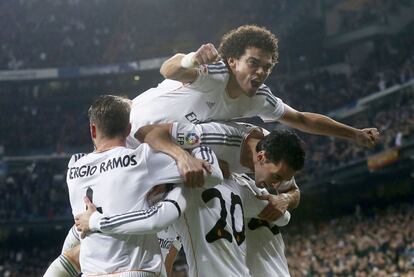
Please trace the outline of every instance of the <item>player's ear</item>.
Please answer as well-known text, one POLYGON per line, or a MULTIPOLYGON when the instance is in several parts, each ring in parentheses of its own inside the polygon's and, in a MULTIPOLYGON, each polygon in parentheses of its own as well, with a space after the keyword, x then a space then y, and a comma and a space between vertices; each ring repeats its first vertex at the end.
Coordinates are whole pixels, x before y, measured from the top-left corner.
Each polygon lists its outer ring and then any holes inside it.
POLYGON ((259 163, 264 163, 266 161, 266 157, 265 152, 266 151, 262 150, 260 151, 256 154, 256 158, 259 163))
POLYGON ((96 134, 97 136, 96 131, 96 125, 94 124, 90 124, 90 129, 91 137, 92 139, 96 139, 96 134))
POLYGON ((129 123, 127 129, 126 137, 127 136, 130 134, 132 127, 131 123, 129 123))
POLYGON ((231 57, 227 59, 227 63, 231 69, 235 69, 236 65, 236 61, 238 60, 232 57, 231 57))

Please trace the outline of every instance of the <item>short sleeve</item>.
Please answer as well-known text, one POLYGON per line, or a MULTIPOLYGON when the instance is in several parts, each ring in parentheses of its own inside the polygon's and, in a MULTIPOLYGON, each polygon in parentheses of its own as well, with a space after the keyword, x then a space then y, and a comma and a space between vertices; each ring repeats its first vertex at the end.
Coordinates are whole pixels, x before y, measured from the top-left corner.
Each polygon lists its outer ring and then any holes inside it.
POLYGON ((186 149, 191 149, 196 147, 200 145, 201 130, 200 130, 199 126, 196 125, 191 123, 183 123, 175 122, 172 124, 171 131, 171 135, 175 142, 183 148, 186 149))
POLYGON ((250 116, 257 116, 261 117, 265 121, 276 121, 280 119, 283 115, 285 111, 285 105, 281 99, 272 94, 270 88, 263 84, 258 90, 256 94, 252 99, 252 107, 250 116))

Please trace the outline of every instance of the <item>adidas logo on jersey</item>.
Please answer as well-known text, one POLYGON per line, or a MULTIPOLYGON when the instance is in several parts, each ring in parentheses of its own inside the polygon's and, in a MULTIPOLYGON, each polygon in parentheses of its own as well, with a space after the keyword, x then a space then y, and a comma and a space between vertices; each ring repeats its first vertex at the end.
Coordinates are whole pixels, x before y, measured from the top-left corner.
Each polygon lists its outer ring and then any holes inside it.
POLYGON ((215 103, 213 102, 207 101, 206 103, 209 108, 212 109, 214 107, 215 103))

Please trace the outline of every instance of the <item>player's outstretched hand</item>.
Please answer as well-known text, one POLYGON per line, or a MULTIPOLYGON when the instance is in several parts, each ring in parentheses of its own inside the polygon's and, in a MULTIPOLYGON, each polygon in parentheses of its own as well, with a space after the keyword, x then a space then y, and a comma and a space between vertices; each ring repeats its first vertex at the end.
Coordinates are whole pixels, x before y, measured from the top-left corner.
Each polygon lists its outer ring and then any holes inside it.
POLYGON ((263 209, 259 215, 258 215, 260 219, 263 219, 271 222, 276 220, 282 216, 284 214, 288 207, 289 203, 289 199, 287 195, 285 194, 274 195, 268 194, 270 195, 261 195, 255 196, 259 199, 262 200, 266 200, 268 201, 268 205, 263 209))
POLYGON ((90 231, 89 224, 89 220, 92 214, 97 210, 94 204, 90 201, 88 197, 84 197, 84 201, 87 207, 86 211, 82 213, 75 216, 75 224, 77 231, 81 232, 81 238, 83 239, 90 231))
POLYGON ((188 153, 178 159, 177 160, 177 166, 181 175, 184 180, 184 185, 188 187, 202 187, 204 184, 204 172, 207 172, 207 174, 211 174, 212 171, 211 166, 208 162, 195 158, 188 153))
POLYGON ((215 62, 219 60, 220 58, 218 52, 213 44, 209 43, 205 44, 203 44, 195 53, 194 57, 193 58, 195 63, 199 65, 204 64, 210 64, 215 62))
POLYGON ((356 139, 357 144, 366 147, 372 147, 378 142, 379 138, 379 133, 377 129, 378 128, 365 128, 358 131, 355 141, 356 139))

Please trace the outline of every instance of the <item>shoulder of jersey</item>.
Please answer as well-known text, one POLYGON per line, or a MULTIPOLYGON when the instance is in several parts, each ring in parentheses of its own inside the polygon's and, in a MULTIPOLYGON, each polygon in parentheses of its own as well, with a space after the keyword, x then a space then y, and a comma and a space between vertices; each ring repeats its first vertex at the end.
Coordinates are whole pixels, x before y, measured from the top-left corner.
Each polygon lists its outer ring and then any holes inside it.
POLYGON ((207 64, 206 66, 205 64, 203 69, 210 75, 222 74, 230 72, 227 66, 224 62, 225 61, 219 61, 219 62, 212 64, 207 64))
POLYGON ((239 174, 233 173, 233 178, 241 185, 251 187, 253 184, 254 186, 255 181, 252 179, 246 174, 239 174))
POLYGON ((270 89, 267 85, 263 84, 262 84, 257 91, 256 95, 273 96, 273 95, 270 89))
POLYGON ((83 157, 87 155, 86 153, 76 153, 78 154, 74 154, 72 155, 68 164, 68 167, 71 167, 73 165, 79 160, 83 157))

